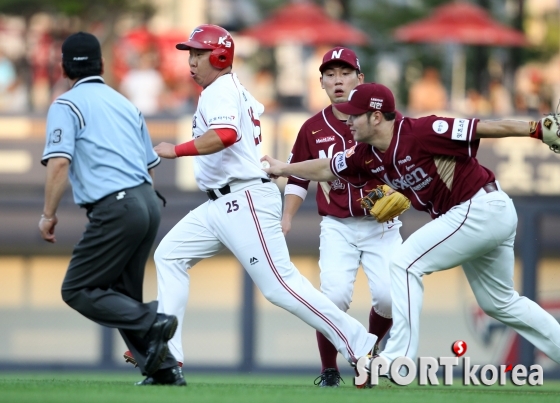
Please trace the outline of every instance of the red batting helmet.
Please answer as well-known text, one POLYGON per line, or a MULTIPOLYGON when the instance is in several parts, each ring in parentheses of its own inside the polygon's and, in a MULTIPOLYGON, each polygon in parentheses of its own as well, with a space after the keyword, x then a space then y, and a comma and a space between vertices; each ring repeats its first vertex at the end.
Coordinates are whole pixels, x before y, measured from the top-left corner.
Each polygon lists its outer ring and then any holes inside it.
POLYGON ((209 60, 211 65, 218 69, 223 69, 232 65, 234 53, 234 42, 229 32, 220 26, 208 24, 204 24, 199 26, 192 31, 188 41, 177 44, 176 48, 180 50, 200 49, 207 50, 212 50, 209 60))

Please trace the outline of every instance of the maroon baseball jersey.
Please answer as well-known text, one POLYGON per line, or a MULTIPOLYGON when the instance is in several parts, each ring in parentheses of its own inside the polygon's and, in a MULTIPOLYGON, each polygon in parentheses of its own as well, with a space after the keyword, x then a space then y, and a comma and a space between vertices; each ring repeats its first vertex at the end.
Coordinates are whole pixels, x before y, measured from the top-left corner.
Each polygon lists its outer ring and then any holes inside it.
MULTIPOLYGON (((336 118, 332 111, 333 107, 329 106, 306 121, 301 128, 295 142, 288 162, 292 163, 321 158, 330 158, 338 152, 344 153, 354 146, 355 142, 346 123, 336 118)), ((331 182, 322 182, 318 184, 316 199, 319 214, 323 216, 327 215, 342 218, 368 215, 367 211, 360 207, 359 199, 367 194, 366 190, 370 190, 383 183, 377 178, 373 176, 366 181, 352 186, 347 181, 338 179, 331 182)), ((292 176, 288 180, 288 184, 297 185, 307 190, 310 181, 292 176)))
POLYGON ((403 118, 395 120, 394 134, 389 147, 384 154, 369 144, 359 144, 352 153, 343 153, 336 155, 331 162, 331 169, 334 174, 357 185, 363 184, 375 175, 392 188, 401 192, 409 198, 415 209, 427 211, 434 218, 443 214, 456 205, 469 199, 484 185, 495 180, 494 173, 479 164, 475 157, 481 140, 474 138, 478 119, 459 119, 430 116, 417 119, 403 118))

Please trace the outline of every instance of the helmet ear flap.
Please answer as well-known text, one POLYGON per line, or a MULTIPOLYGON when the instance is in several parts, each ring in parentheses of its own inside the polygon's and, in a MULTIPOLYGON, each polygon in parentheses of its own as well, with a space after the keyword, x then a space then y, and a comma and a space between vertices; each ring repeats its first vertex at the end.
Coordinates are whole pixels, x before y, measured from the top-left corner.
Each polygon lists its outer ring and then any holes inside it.
POLYGON ((210 55, 209 60, 210 64, 215 68, 220 69, 220 70, 225 68, 231 66, 232 62, 230 55, 232 54, 223 48, 216 48, 218 49, 213 49, 210 55))

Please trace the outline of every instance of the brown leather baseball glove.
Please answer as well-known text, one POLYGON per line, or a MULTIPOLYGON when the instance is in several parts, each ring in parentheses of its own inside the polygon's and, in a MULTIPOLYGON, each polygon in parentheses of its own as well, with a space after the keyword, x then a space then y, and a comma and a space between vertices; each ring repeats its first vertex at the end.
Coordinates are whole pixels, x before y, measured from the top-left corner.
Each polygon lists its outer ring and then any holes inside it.
POLYGON ((560 115, 556 114, 551 114, 543 118, 542 118, 540 122, 542 126, 542 139, 543 143, 547 144, 552 151, 556 153, 560 153, 560 125, 559 121, 560 115))
POLYGON ((380 223, 386 222, 400 215, 408 209, 409 209, 411 203, 409 199, 401 193, 394 191, 387 185, 380 185, 375 189, 368 191, 368 195, 360 199, 359 200, 362 208, 367 209, 372 216, 380 223), (393 193, 386 194, 391 191, 393 193))

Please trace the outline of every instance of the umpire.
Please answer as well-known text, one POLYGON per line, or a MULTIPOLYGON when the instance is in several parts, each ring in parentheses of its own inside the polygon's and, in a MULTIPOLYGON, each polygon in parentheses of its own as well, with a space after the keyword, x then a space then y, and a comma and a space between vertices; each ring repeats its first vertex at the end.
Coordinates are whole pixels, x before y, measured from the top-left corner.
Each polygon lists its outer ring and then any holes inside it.
POLYGON ((55 100, 49 109, 47 119, 47 137, 42 162, 47 168, 44 209, 39 224, 42 239, 55 243, 56 212, 69 176, 75 202, 86 209, 89 222, 81 239, 75 247, 62 287, 62 298, 71 307, 89 319, 101 325, 118 329, 128 347, 132 352, 143 374, 151 377, 153 384, 187 385, 177 362, 168 350, 167 342, 173 335, 177 326, 177 317, 157 313, 157 302, 143 303, 142 298, 145 265, 160 223, 160 206, 152 185, 153 169, 161 159, 154 153, 143 115, 128 100, 105 84, 102 76, 104 66, 99 42, 92 34, 80 32, 67 37, 62 46, 62 71, 72 88, 55 100))

